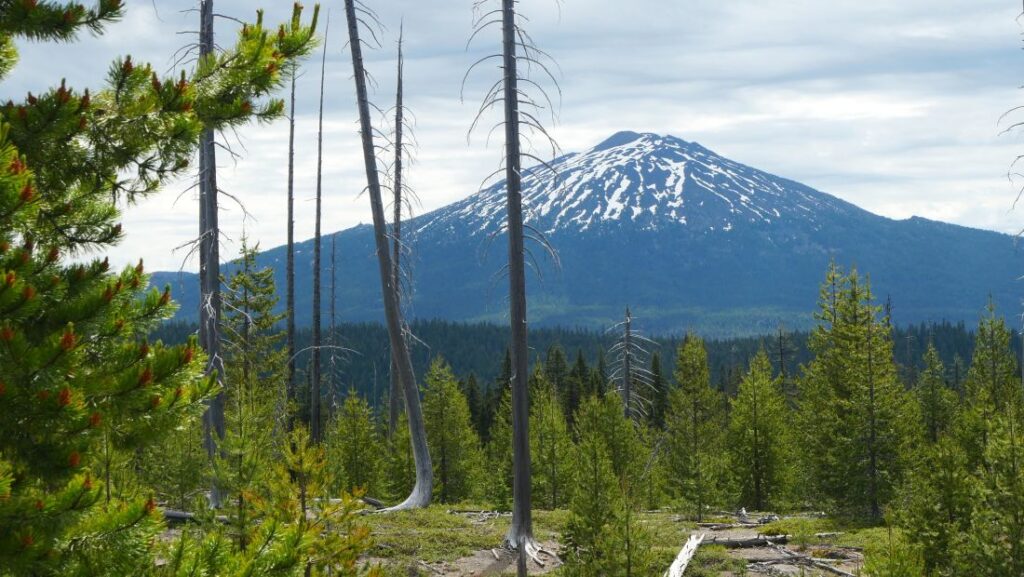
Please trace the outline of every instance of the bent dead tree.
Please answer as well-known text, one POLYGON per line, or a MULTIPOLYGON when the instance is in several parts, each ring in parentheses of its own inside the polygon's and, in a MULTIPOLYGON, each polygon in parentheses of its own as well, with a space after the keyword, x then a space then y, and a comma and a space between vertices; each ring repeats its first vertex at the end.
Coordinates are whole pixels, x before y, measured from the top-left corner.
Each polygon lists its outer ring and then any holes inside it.
POLYGON ((367 87, 367 76, 362 57, 362 41, 359 35, 359 26, 364 23, 363 17, 374 19, 374 15, 361 3, 357 6, 355 0, 345 0, 345 6, 357 99, 363 154, 374 227, 374 233, 389 342, 397 360, 397 372, 404 396, 416 471, 416 480, 413 490, 406 500, 389 510, 396 510, 425 507, 430 503, 433 486, 433 471, 427 444, 421 405, 410 354, 403 333, 403 324, 394 286, 393 275, 384 211, 367 87))

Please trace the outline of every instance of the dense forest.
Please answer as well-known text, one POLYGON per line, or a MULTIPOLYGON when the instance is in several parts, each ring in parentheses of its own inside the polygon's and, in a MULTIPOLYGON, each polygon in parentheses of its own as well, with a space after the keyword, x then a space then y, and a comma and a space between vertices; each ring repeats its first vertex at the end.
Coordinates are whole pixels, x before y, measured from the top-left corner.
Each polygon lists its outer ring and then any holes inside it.
MULTIPOLYGON (((391 134, 382 139, 363 53, 376 41, 373 7, 351 0, 341 3, 359 120, 359 141, 380 276, 384 325, 332 323, 336 288, 318 277, 331 252, 321 245, 325 43, 321 52, 312 328, 296 328, 293 261, 283 288, 246 238, 238 255, 222 255, 217 159, 225 133, 255 122, 290 119, 288 211, 294 207, 295 78, 329 32, 320 10, 295 4, 285 23, 239 22, 234 39, 214 38, 214 0, 202 0, 183 68, 170 75, 125 55, 112 64, 101 89, 59 86, 0 105, 0 576, 381 576, 528 573, 583 577, 671 575, 774 574, 784 564, 808 574, 883 576, 1024 576, 1024 376, 1019 338, 1006 321, 1010 313, 980 301, 978 325, 892 326, 889 307, 873 294, 868 272, 835 260, 823 272, 811 332, 708 341, 696 333, 652 338, 623 302, 623 322, 602 333, 573 330, 528 330, 527 242, 545 244, 523 217, 523 136, 546 137, 530 72, 546 69, 514 0, 475 3, 472 38, 489 38, 502 65, 480 111, 495 110, 502 128, 509 327, 407 321, 401 225, 407 190, 402 183, 404 117, 401 44, 391 134), (125 239, 118 218, 136 202, 187 176, 194 178, 198 199, 199 324, 166 324, 176 309, 170 287, 152 287, 143 262, 115 271, 103 252, 125 239), (290 102, 274 97, 292 86, 290 102)), ((66 42, 87 31, 98 34, 126 13, 121 0, 99 0, 91 9, 72 1, 0 0, 0 79, 18 62, 15 40, 66 42)))

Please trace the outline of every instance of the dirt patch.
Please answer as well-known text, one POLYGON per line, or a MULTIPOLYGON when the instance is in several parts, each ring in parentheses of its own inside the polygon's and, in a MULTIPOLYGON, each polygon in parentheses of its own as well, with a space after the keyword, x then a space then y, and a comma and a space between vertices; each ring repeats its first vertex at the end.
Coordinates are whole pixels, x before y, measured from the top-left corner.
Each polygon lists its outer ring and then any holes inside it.
MULTIPOLYGON (((420 562, 419 567, 423 575, 434 575, 446 577, 476 577, 510 575, 515 574, 517 557, 506 549, 482 549, 469 556, 450 562, 428 564, 420 562)), ((541 544, 543 552, 537 556, 543 565, 539 564, 532 559, 528 563, 529 575, 539 575, 549 573, 561 565, 561 561, 554 555, 559 545, 555 542, 545 542, 541 544)))

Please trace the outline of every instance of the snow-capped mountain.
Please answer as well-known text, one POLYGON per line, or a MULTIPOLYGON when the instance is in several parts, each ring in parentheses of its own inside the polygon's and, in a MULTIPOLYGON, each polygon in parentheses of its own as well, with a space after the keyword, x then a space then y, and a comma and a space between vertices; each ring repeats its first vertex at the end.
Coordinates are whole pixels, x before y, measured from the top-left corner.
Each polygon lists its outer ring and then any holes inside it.
MULTIPOLYGON (((892 297, 897 322, 948 319, 974 321, 990 294, 1008 310, 1018 305, 1016 279, 1023 267, 1011 236, 915 218, 897 221, 875 215, 826 193, 725 158, 699 145, 669 136, 620 132, 586 152, 566 155, 523 172, 525 221, 558 251, 560 268, 534 247, 536 273, 528 286, 529 312, 532 323, 590 326, 610 325, 628 304, 648 331, 679 331, 690 328, 713 334, 769 332, 781 321, 791 328, 810 325, 819 286, 830 258, 869 273, 878 298, 892 297)), ((501 236, 505 213, 505 183, 499 182, 460 201, 408 221, 413 249, 411 317, 504 322, 506 287, 500 273, 506 252, 501 236)), ((343 320, 376 321, 383 317, 371 227, 365 225, 339 232, 338 309, 343 320)), ((195 319, 198 284, 193 275, 157 274, 154 283, 170 282, 182 307, 179 318, 195 319)), ((297 307, 300 323, 310 322, 311 246, 298 245, 297 307)), ((284 286, 284 247, 263 252, 261 262, 277 269, 278 286, 284 286)))
MULTIPOLYGON (((565 155, 546 165, 539 165, 524 171, 523 200, 527 222, 547 234, 560 230, 588 231, 614 225, 650 230, 681 225, 713 231, 728 231, 745 223, 770 224, 775 221, 802 220, 813 226, 820 226, 819 216, 823 212, 848 213, 860 210, 836 198, 801 185, 726 159, 699 145, 673 137, 646 133, 620 132, 585 153, 565 155)), ((503 181, 448 207, 428 215, 419 222, 419 231, 452 226, 466 227, 472 235, 491 233, 499 229, 505 218, 505 193, 503 181)))

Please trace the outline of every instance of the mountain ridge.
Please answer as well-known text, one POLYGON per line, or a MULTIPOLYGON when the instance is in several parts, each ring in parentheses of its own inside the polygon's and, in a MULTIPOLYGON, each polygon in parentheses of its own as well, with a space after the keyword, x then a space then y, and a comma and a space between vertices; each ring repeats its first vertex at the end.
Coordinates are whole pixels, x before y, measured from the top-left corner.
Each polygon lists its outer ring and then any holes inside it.
MULTIPOLYGON (((523 192, 527 223, 558 250, 562 267, 540 257, 529 285, 531 323, 590 327, 611 325, 627 305, 654 330, 678 331, 692 328, 710 334, 769 332, 778 322, 794 328, 810 326, 820 281, 830 259, 871 273, 878 296, 893 296, 899 321, 974 320, 989 294, 1004 308, 1015 302, 1014 269, 1021 263, 1012 236, 915 217, 898 221, 874 214, 830 194, 720 156, 701 145, 671 136, 621 131, 588 150, 559 156, 547 166, 539 165, 524 170, 523 192), (942 283, 943 291, 926 289, 925 282, 942 283)), ((503 285, 496 280, 504 255, 499 238, 504 217, 504 182, 498 182, 464 199, 409 220, 405 226, 413 249, 410 317, 499 322, 504 320, 503 285)), ((344 321, 380 320, 382 311, 371 226, 361 225, 339 232, 339 310, 344 321)), ((307 241, 298 244, 297 321, 309 324, 309 291, 312 273, 307 241)), ((156 273, 154 283, 171 282, 183 306, 178 318, 193 319, 198 300, 194 276, 156 273)), ((260 253, 259 263, 275 268, 279 288, 283 286, 284 246, 260 253)))

